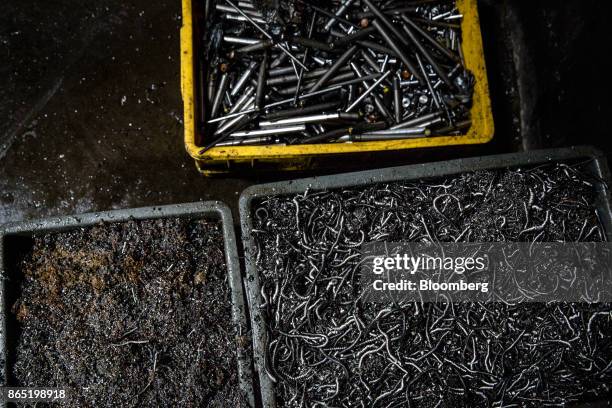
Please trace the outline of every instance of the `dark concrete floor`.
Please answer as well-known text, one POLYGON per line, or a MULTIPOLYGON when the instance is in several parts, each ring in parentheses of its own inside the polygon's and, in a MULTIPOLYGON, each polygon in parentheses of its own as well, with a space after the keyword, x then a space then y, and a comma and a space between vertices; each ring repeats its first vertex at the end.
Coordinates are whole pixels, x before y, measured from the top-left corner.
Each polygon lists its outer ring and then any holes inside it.
POLYGON ((179 89, 179 30, 181 23, 180 1, 156 2, 137 0, 128 5, 120 1, 95 2, 55 1, 48 5, 30 0, 3 3, 0 7, 0 133, 0 222, 100 210, 203 200, 222 197, 236 197, 248 182, 239 180, 211 180, 200 176, 185 152, 182 141, 182 105, 179 89))

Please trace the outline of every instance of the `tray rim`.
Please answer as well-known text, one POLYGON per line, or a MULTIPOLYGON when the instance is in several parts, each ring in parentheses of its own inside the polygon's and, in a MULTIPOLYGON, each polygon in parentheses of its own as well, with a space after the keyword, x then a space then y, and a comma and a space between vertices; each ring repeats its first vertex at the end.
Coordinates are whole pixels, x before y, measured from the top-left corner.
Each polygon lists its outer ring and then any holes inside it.
POLYGON ((3 279, 0 285, 0 357, 4 376, 1 381, 6 382, 8 352, 6 342, 8 335, 6 328, 5 281, 6 277, 11 275, 12 271, 6 269, 5 261, 3 255, 7 239, 16 236, 32 236, 38 234, 60 232, 89 227, 101 223, 109 224, 125 222, 133 220, 148 220, 174 218, 207 219, 221 222, 228 279, 231 292, 232 319, 238 333, 233 340, 237 353, 237 363, 239 386, 247 398, 248 403, 253 407, 255 403, 251 357, 249 346, 249 324, 237 247, 237 242, 231 210, 226 204, 220 201, 202 201, 181 204, 141 207, 61 216, 7 223, 0 226, 0 275, 3 279), (238 336, 247 337, 246 351, 237 341, 238 336))
POLYGON ((593 160, 593 171, 602 181, 597 189, 598 195, 595 204, 605 230, 608 240, 612 242, 612 208, 608 186, 610 178, 610 171, 604 153, 592 146, 576 146, 563 148, 545 149, 514 153, 500 154, 401 166, 331 175, 311 177, 293 180, 254 185, 244 190, 239 199, 240 226, 243 245, 246 280, 246 291, 252 330, 254 373, 259 379, 259 388, 261 399, 265 407, 276 407, 276 402, 273 383, 265 372, 266 356, 264 344, 267 340, 264 317, 259 308, 251 306, 259 304, 260 291, 259 278, 255 262, 256 250, 251 232, 253 227, 250 209, 254 199, 271 194, 277 196, 304 192, 307 188, 310 191, 355 187, 377 183, 417 180, 425 178, 442 177, 472 171, 501 168, 528 166, 585 158, 593 160))

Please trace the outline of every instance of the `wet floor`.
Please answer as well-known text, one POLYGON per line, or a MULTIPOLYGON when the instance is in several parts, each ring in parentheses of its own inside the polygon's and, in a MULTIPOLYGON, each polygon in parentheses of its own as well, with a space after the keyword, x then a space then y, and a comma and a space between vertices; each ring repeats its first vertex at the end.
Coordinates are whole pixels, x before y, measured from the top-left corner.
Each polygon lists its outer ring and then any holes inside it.
POLYGON ((1 6, 0 39, 0 115, 0 223, 51 215, 232 197, 236 197, 248 182, 239 180, 224 182, 199 176, 184 150, 182 140, 182 105, 179 88, 179 31, 181 19, 179 2, 154 2, 138 0, 128 5, 118 1, 96 2, 95 6, 83 5, 76 1, 55 2, 51 8, 34 1, 10 2, 1 6))

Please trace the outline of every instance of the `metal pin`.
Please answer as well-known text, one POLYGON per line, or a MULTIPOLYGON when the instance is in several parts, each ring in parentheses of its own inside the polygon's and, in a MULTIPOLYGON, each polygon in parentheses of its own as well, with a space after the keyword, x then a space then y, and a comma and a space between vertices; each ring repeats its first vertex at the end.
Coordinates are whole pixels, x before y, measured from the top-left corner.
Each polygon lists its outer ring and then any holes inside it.
MULTIPOLYGON (((408 36, 421 54, 422 54, 432 67, 436 73, 449 87, 454 88, 454 86, 446 74, 429 53, 418 40, 410 28, 406 25, 402 25, 402 27, 408 36)), ((419 64, 422 69, 422 65, 419 61, 419 64)), ((425 71, 423 75, 426 75, 425 71)))
POLYGON ((225 141, 219 142, 214 145, 217 147, 232 146, 247 145, 264 144, 268 144, 274 140, 274 138, 267 136, 269 137, 258 137, 246 139, 238 139, 229 141, 225 141))
POLYGON ((312 58, 318 65, 323 66, 331 65, 332 61, 330 60, 324 59, 317 56, 313 56, 312 58))
POLYGON ((423 78, 418 72, 414 65, 408 58, 404 52, 402 51, 379 21, 375 20, 371 23, 378 31, 381 35, 385 41, 402 61, 403 63, 420 82, 423 82, 423 78))
POLYGON ((218 112, 221 105, 222 99, 225 95, 226 89, 229 83, 229 74, 226 72, 221 75, 217 92, 214 99, 211 111, 211 118, 217 117, 218 112))
POLYGON ((395 125, 389 128, 394 130, 406 128, 413 127, 417 126, 422 123, 433 119, 438 118, 443 115, 443 112, 440 111, 427 114, 395 125))
MULTIPOLYGON (((233 118, 224 123, 215 131, 214 135, 218 135, 224 133, 234 125, 238 123, 242 118, 246 116, 246 113, 241 115, 233 118)), ((248 110, 254 107, 255 96, 250 96, 245 104, 245 108, 248 110)))
POLYGON ((355 0, 344 0, 344 1, 340 6, 336 12, 334 17, 333 17, 325 24, 324 29, 328 32, 335 23, 337 21, 336 16, 342 16, 350 6, 353 2, 355 0))
MULTIPOLYGON (((284 75, 293 72, 293 67, 281 67, 279 68, 270 69, 267 76, 271 77, 274 77, 284 75)), ((269 83, 268 83, 268 85, 273 85, 269 83)))
POLYGON ((237 111, 242 108, 248 99, 253 93, 255 91, 255 87, 250 86, 245 89, 245 91, 232 107, 229 112, 230 113, 222 117, 211 119, 206 123, 215 123, 219 122, 221 123, 228 119, 232 118, 237 111))
POLYGON ((294 116, 305 115, 318 112, 326 112, 332 110, 336 110, 339 104, 339 101, 334 101, 318 104, 301 108, 296 108, 279 111, 265 115, 263 116, 267 120, 273 120, 285 118, 294 116))
POLYGON ((444 135, 453 132, 467 129, 471 126, 472 122, 469 118, 468 120, 458 122, 453 126, 449 126, 437 129, 434 134, 440 135, 444 135))
POLYGON ((341 37, 337 39, 333 42, 333 47, 336 49, 342 46, 349 44, 373 34, 377 30, 373 27, 366 27, 368 28, 361 29, 351 34, 341 37))
POLYGON ((360 40, 356 42, 363 47, 367 49, 375 50, 384 54, 390 55, 395 57, 399 57, 399 54, 395 51, 391 49, 372 41, 364 40, 360 40))
MULTIPOLYGON (((342 83, 347 80, 351 80, 355 75, 351 72, 343 72, 338 74, 338 75, 327 81, 327 85, 332 85, 342 83)), ((297 84, 296 86, 281 89, 277 92, 281 95, 287 95, 294 94, 298 89, 297 84)), ((312 86, 312 82, 311 84, 310 86, 312 86)))
MULTIPOLYGON (((219 123, 221 124, 227 120, 230 119, 237 117, 242 116, 249 114, 254 113, 260 110, 260 109, 253 108, 249 108, 242 111, 238 111, 232 112, 222 117, 209 120, 207 123, 219 123)), ((248 96, 245 100, 245 101, 248 100, 248 96)))
MULTIPOLYGON (((278 57, 273 60, 270 65, 270 68, 275 68, 284 63, 287 58, 287 55, 283 53, 281 53, 278 57)), ((288 72, 291 72, 292 68, 288 68, 291 70, 288 72)))
POLYGON ((359 28, 360 27, 350 21, 340 16, 330 12, 326 10, 309 3, 303 0, 295 0, 298 2, 305 5, 310 8, 322 14, 340 21, 351 26, 355 28, 359 28))
MULTIPOLYGON (((391 114, 388 109, 380 98, 376 93, 372 93, 373 98, 376 105, 378 109, 383 116, 387 118, 394 118, 391 114)), ((363 82, 366 87, 370 88, 369 83, 357 65, 352 63, 351 67, 356 74, 363 82)), ((390 74, 390 71, 386 72, 390 74)))
POLYGON ((369 66, 375 71, 373 72, 378 72, 382 73, 384 70, 379 67, 376 61, 372 57, 369 53, 364 50, 361 54, 364 59, 369 66))
POLYGON ((260 40, 249 38, 238 37, 232 36, 228 36, 224 35, 223 38, 224 41, 232 44, 251 45, 256 44, 260 42, 260 40))
MULTIPOLYGON (((338 84, 328 88, 314 92, 310 92, 305 94, 300 95, 298 98, 300 100, 309 98, 314 96, 318 96, 323 94, 332 92, 340 90, 344 84, 338 84)), ((291 103, 294 101, 294 97, 289 99, 287 99, 267 104, 263 109, 267 109, 291 103)))
POLYGON ((323 51, 330 52, 334 50, 334 48, 330 45, 313 39, 300 37, 294 37, 292 40, 296 43, 302 45, 302 46, 321 50, 323 51))
POLYGON ((336 61, 329 69, 309 90, 309 92, 315 92, 321 89, 332 76, 345 65, 348 60, 354 55, 358 48, 357 46, 352 46, 339 57, 336 61))
POLYGON ((257 109, 263 106, 264 98, 264 94, 266 82, 266 77, 268 69, 268 60, 269 58, 267 50, 263 56, 258 75, 258 79, 257 84, 256 91, 255 108, 257 109))
POLYGON ((250 21, 262 24, 265 24, 265 20, 261 18, 255 17, 248 17, 240 15, 232 14, 224 14, 224 18, 227 20, 232 21, 238 21, 243 22, 250 21))
MULTIPOLYGON (((251 16, 255 19, 262 19, 263 15, 259 12, 255 11, 251 9, 244 8, 245 15, 246 14, 251 16)), ((217 11, 219 11, 229 13, 235 13, 235 10, 232 8, 224 5, 218 4, 217 3, 215 7, 217 11)))
MULTIPOLYGON (((259 31, 270 40, 273 40, 273 37, 266 31, 256 22, 251 18, 247 15, 230 0, 224 0, 231 6, 249 22, 259 31)), ((308 72, 308 68, 304 65, 288 50, 280 44, 274 44, 278 48, 296 63, 308 72)))
MULTIPOLYGON (((298 97, 300 93, 302 86, 302 81, 304 77, 304 70, 300 69, 298 76, 298 82, 296 86, 295 93, 293 97, 293 103, 296 107, 298 104, 298 97)), ((312 39, 312 35, 314 31, 314 27, 317 19, 317 15, 316 11, 312 13, 312 17, 310 22, 310 26, 308 28, 308 40, 312 39)), ((302 59, 302 63, 305 64, 309 54, 308 51, 311 51, 307 48, 304 52, 304 58, 302 59)))
POLYGON ((393 129, 381 130, 363 133, 363 135, 370 136, 393 136, 397 135, 397 137, 403 136, 418 135, 422 135, 426 133, 427 129, 428 128, 420 126, 421 127, 398 129, 393 129))
POLYGON ((302 125, 291 126, 274 128, 255 130, 236 132, 231 133, 230 137, 237 138, 246 138, 258 136, 273 135, 287 134, 294 133, 298 133, 302 132, 306 130, 306 126, 302 124, 302 125))
POLYGON ((401 15, 402 20, 410 26, 414 30, 425 39, 439 51, 443 54, 448 58, 456 62, 460 61, 459 57, 447 48, 442 45, 441 43, 431 36, 424 30, 420 27, 411 19, 405 14, 401 15))
MULTIPOLYGON (((388 71, 382 75, 374 84, 368 87, 366 84, 366 89, 344 112, 349 112, 355 108, 362 101, 387 77, 391 74, 391 71, 388 71)), ((355 64, 351 62, 351 67, 354 69, 359 77, 359 71, 355 64)), ((364 83, 365 85, 365 80, 364 83)))
POLYGON ((263 40, 265 41, 260 41, 254 44, 247 45, 243 47, 236 49, 236 52, 239 53, 246 54, 254 52, 260 52, 258 51, 266 50, 274 46, 274 42, 267 40, 263 40))
MULTIPOLYGON (((208 144, 202 149, 199 152, 200 155, 204 154, 204 153, 217 145, 227 139, 228 139, 231 133, 229 131, 233 129, 237 130, 248 124, 252 119, 247 116, 243 116, 234 119, 230 125, 226 123, 223 127, 227 126, 223 131, 223 133, 219 137, 208 144)), ((217 135, 217 133, 214 134, 217 135)))
MULTIPOLYGON (((211 103, 213 102, 215 94, 216 73, 213 73, 209 75, 208 76, 207 92, 206 94, 208 102, 211 103)), ((203 66, 201 69, 202 77, 202 79, 204 79, 204 73, 205 71, 203 66)), ((203 89, 204 85, 204 81, 202 81, 201 85, 200 85, 203 89)))
MULTIPOLYGON (((294 82, 299 79, 294 75, 283 75, 281 76, 275 76, 274 78, 268 79, 266 83, 271 86, 285 84, 294 82)), ((318 69, 307 73, 303 75, 303 79, 310 79, 320 77, 328 71, 327 69, 318 69)))
POLYGON ((332 121, 356 121, 360 119, 359 114, 349 113, 334 113, 330 114, 325 114, 296 117, 271 121, 263 121, 259 122, 259 126, 262 127, 283 126, 296 124, 317 123, 332 121))
POLYGON ((437 108, 440 109, 440 103, 433 89, 433 88, 421 59, 418 54, 415 54, 418 63, 422 73, 425 78, 425 82, 429 90, 432 97, 437 108))
POLYGON ((403 115, 403 106, 402 102, 403 96, 399 78, 395 75, 393 78, 393 84, 394 106, 394 110, 395 120, 398 124, 401 122, 403 115))
POLYGON ((251 62, 248 67, 237 81, 230 93, 230 96, 236 96, 242 89, 242 88, 246 83, 246 82, 254 71, 257 65, 257 63, 255 62, 251 62))
POLYGON ((390 59, 388 54, 387 53, 384 57, 383 61, 380 68, 380 72, 384 72, 386 69, 390 59))

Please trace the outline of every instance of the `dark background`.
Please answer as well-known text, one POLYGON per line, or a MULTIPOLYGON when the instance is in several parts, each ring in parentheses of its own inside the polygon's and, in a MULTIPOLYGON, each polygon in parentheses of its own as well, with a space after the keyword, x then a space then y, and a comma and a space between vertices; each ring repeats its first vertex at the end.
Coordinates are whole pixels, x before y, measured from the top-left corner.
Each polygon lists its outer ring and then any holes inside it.
MULTIPOLYGON (((179 87, 179 30, 181 18, 180 1, 111 0, 88 2, 73 0, 5 0, 0 3, 0 223, 59 214, 213 199, 222 199, 234 208, 242 188, 259 180, 256 175, 211 179, 200 176, 183 148, 182 109, 179 87)), ((579 144, 592 144, 611 154, 607 144, 611 102, 607 89, 612 68, 608 57, 610 2, 577 0, 551 1, 504 1, 483 0, 479 4, 496 126, 495 140, 486 146, 407 152, 391 161, 387 157, 366 162, 369 167, 457 157, 579 144)), ((292 175, 267 175, 265 179, 286 178, 292 175)))
MULTIPOLYGON (((112 0, 89 2, 74 0, 4 0, 0 2, 0 222, 110 209, 215 199, 226 201, 235 210, 238 197, 243 188, 264 178, 255 176, 211 179, 200 176, 183 148, 182 107, 179 86, 179 29, 181 25, 180 1, 136 0, 127 2, 112 0)), ((609 88, 612 65, 609 55, 611 2, 576 0, 505 1, 481 0, 479 5, 496 127, 495 141, 483 147, 451 148, 405 153, 398 162, 430 161, 473 155, 585 144, 595 145, 610 157, 608 122, 612 117, 609 88)), ((382 167, 398 163, 385 158, 368 162, 368 166, 382 167)), ((291 176, 267 175, 266 180, 291 176)))

